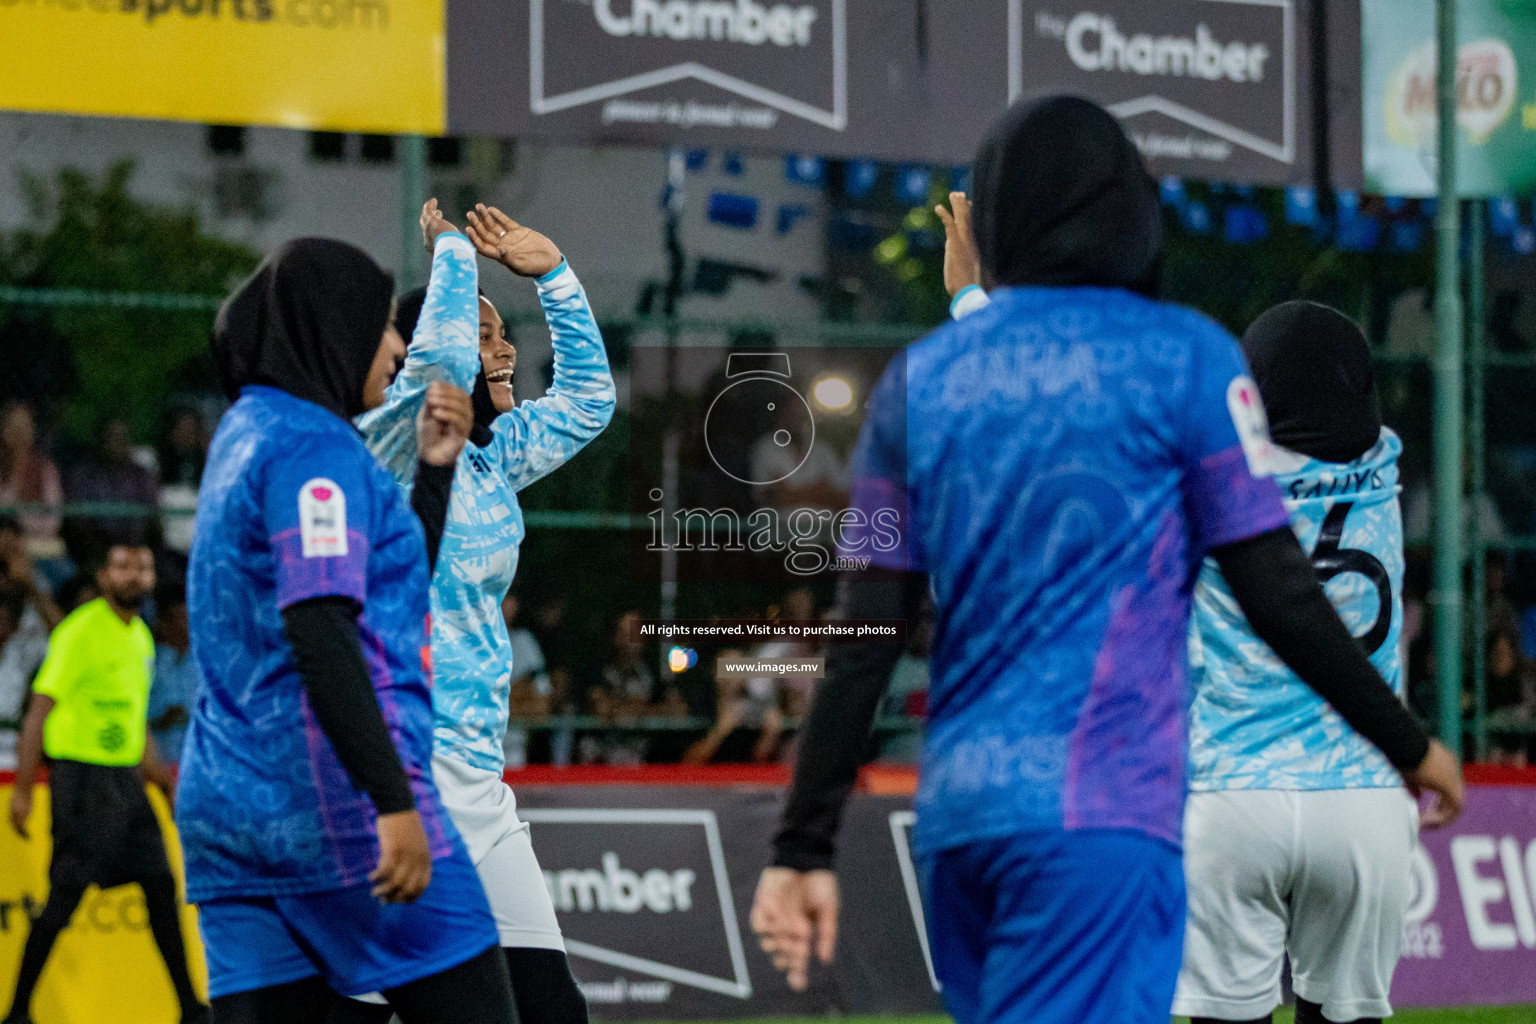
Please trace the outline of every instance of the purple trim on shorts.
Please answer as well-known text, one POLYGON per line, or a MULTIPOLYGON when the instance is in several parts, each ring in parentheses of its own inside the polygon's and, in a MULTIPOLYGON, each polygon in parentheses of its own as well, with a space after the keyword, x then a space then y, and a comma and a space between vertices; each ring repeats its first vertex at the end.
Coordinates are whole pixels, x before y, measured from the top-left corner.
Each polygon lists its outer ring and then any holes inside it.
POLYGON ((1193 566, 1189 558, 1182 518, 1171 512, 1166 515, 1154 543, 1145 580, 1122 588, 1113 599, 1113 613, 1096 660, 1090 690, 1071 735, 1063 799, 1063 820, 1065 828, 1128 828, 1180 846, 1186 778, 1186 658, 1193 566))
POLYGON ((268 539, 275 559, 281 564, 276 576, 276 599, 280 610, 302 601, 319 597, 339 596, 352 598, 361 604, 367 599, 366 571, 371 545, 367 537, 356 531, 348 530, 348 554, 344 556, 304 558, 300 530, 296 527, 273 535, 268 539))
POLYGON ((1187 476, 1190 499, 1188 506, 1195 522, 1195 533, 1202 556, 1214 548, 1260 535, 1290 523, 1278 486, 1271 477, 1254 477, 1249 469, 1243 448, 1239 445, 1205 457, 1187 476))

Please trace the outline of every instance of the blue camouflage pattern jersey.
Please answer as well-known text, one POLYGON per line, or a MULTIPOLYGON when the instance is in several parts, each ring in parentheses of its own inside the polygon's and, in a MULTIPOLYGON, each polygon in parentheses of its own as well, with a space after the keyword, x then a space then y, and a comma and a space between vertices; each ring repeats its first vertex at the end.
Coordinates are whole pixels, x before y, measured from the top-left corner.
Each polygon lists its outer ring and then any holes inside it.
MULTIPOLYGON (((554 347, 554 379, 548 393, 496 418, 486 447, 467 444, 457 463, 448 515, 431 589, 434 731, 435 751, 477 768, 501 772, 514 653, 499 607, 515 575, 525 528, 517 492, 561 466, 603 430, 612 417, 616 396, 603 342, 585 294, 573 271, 565 262, 535 283, 554 347)), ((358 420, 369 446, 404 488, 408 489, 416 468, 415 417, 429 382, 442 380, 470 391, 480 365, 474 254, 466 239, 453 234, 438 243, 429 293, 403 368, 381 406, 358 420)))
MULTIPOLYGON (((1253 632, 1213 561, 1206 561, 1196 589, 1190 648, 1195 697, 1191 712, 1191 789, 1204 791, 1241 789, 1320 790, 1399 787, 1403 782, 1386 758, 1286 667, 1253 632)), ((1405 683, 1400 648, 1403 612, 1404 544, 1398 496, 1401 441, 1385 427, 1377 444, 1358 460, 1344 465, 1325 463, 1279 449, 1279 483, 1300 543, 1309 553, 1331 601, 1378 671, 1401 698, 1405 683)))
POLYGON ((410 783, 435 859, 463 848, 457 832, 442 807, 431 773, 431 698, 423 659, 428 611, 426 550, 421 525, 391 476, 374 459, 351 424, 321 407, 270 387, 247 386, 222 420, 209 449, 188 572, 188 609, 193 654, 203 681, 184 746, 175 815, 185 857, 188 900, 307 894, 341 889, 364 882, 378 863, 377 814, 370 798, 355 787, 314 715, 284 631, 281 609, 318 597, 347 597, 359 604, 358 637, 381 709, 410 783))
POLYGON ((1181 843, 1187 760, 1187 644, 1192 588, 1205 551, 1280 527, 1288 521, 1267 463, 1274 450, 1241 351, 1228 332, 1192 311, 1115 289, 1085 288, 1000 288, 989 305, 915 343, 887 371, 873 395, 854 461, 853 511, 873 526, 868 536, 843 532, 843 554, 868 554, 875 564, 928 572, 937 610, 926 742, 922 759, 914 847, 923 856, 964 844, 1036 830, 1127 829, 1176 845, 1181 843))

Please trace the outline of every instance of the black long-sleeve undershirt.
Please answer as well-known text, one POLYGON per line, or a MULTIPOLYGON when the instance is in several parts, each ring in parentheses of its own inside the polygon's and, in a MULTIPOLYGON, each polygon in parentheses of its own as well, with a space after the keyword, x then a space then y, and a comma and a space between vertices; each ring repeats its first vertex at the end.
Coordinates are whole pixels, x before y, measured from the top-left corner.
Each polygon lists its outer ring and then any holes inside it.
MULTIPOLYGON (((826 680, 817 690, 799 733, 796 772, 776 842, 775 864, 803 871, 832 867, 834 839, 847 798, 855 783, 876 712, 903 647, 896 642, 848 642, 829 645, 826 680)), ((911 573, 884 580, 842 580, 839 585, 837 617, 849 620, 916 620, 926 587, 926 575, 911 573)))
MULTIPOLYGON (((283 610, 284 630, 315 717, 355 785, 370 796, 379 815, 414 810, 415 801, 404 767, 384 720, 358 638, 358 605, 347 597, 322 597, 296 603, 283 610)), ((410 501, 425 530, 429 566, 434 568, 446 519, 455 466, 419 462, 410 501)))
MULTIPOLYGON (((1281 528, 1213 551, 1228 584, 1254 630, 1307 684, 1326 699, 1354 729, 1378 747, 1400 771, 1410 772, 1421 764, 1428 750, 1428 737, 1378 674, 1337 615, 1290 528, 1281 528)), ((803 871, 832 868, 835 835, 847 797, 854 785, 875 714, 901 650, 899 643, 856 642, 832 645, 825 683, 818 689, 801 732, 795 778, 775 842, 775 865, 803 871)), ((906 580, 841 584, 839 602, 843 616, 851 619, 914 618, 922 595, 923 577, 908 573, 906 580)))

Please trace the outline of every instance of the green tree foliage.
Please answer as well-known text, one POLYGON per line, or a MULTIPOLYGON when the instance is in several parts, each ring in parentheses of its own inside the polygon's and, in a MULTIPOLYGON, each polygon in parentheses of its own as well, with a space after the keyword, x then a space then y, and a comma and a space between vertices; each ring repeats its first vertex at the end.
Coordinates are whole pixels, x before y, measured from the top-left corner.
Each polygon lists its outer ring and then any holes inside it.
MULTIPOLYGON (((21 181, 31 207, 31 223, 0 241, 0 279, 15 285, 35 288, 221 295, 258 263, 259 255, 248 248, 207 235, 192 208, 173 209, 142 202, 130 192, 133 164, 122 161, 97 179, 76 169, 63 169, 52 182, 24 175, 21 181)), ((207 353, 209 312, 83 306, 33 307, 0 307, 1 346, 8 363, 56 367, 44 380, 33 380, 34 398, 56 402, 66 430, 80 439, 89 434, 92 424, 108 411, 126 416, 138 437, 146 440, 172 395, 187 386, 216 387, 207 353)))

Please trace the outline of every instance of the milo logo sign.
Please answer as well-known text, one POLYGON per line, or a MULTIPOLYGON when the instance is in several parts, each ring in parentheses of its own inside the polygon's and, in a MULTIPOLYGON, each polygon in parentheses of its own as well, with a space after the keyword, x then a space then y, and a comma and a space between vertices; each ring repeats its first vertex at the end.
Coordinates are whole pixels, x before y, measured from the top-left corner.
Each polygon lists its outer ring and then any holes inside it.
MULTIPOLYGON (((1457 121, 1476 145, 1484 142, 1511 116, 1519 90, 1518 68, 1512 48, 1500 38, 1483 38, 1462 46, 1458 54, 1456 82, 1457 121)), ((1433 40, 1412 51, 1400 65, 1388 84, 1384 107, 1388 132, 1394 143, 1414 147, 1434 147, 1438 123, 1436 82, 1438 61, 1433 40)))

